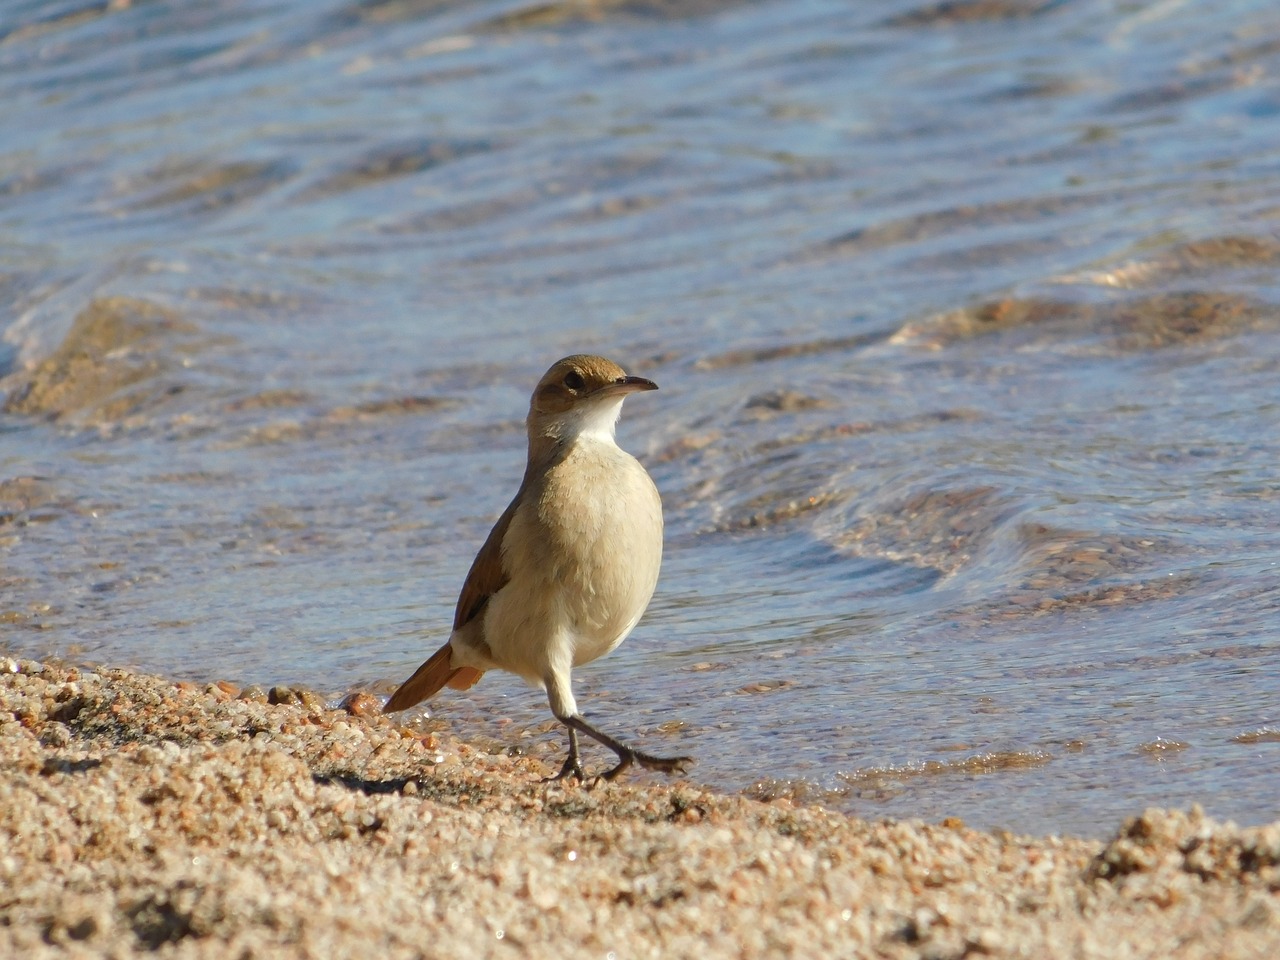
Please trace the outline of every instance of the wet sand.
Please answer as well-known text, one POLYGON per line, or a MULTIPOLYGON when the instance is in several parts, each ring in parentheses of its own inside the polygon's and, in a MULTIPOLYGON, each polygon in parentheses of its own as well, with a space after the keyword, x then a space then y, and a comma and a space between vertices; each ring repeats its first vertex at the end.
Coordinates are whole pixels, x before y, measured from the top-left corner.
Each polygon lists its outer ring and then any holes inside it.
POLYGON ((1280 823, 1246 830, 1191 812, 1149 810, 1122 824, 1110 842, 984 833, 959 823, 866 821, 783 800, 763 803, 641 777, 593 788, 537 782, 553 770, 539 760, 486 752, 447 736, 411 731, 378 714, 378 700, 362 694, 335 710, 313 694, 172 682, 151 676, 0 658, 0 955, 10 956, 343 957, 563 956, 568 957, 1173 957, 1256 958, 1280 956, 1280 823))

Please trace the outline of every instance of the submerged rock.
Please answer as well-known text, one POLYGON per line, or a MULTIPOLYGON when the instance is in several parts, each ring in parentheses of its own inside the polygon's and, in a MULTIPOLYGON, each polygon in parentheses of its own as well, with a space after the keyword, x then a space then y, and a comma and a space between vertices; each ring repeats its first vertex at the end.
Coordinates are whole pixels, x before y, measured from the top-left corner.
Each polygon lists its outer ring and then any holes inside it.
POLYGON ((158 396, 179 391, 180 385, 157 383, 172 363, 172 335, 190 333, 194 328, 172 310, 146 300, 121 296, 94 299, 76 318, 68 335, 54 352, 39 363, 9 395, 3 408, 6 413, 61 419, 74 415, 90 425, 118 421, 155 401, 158 396))

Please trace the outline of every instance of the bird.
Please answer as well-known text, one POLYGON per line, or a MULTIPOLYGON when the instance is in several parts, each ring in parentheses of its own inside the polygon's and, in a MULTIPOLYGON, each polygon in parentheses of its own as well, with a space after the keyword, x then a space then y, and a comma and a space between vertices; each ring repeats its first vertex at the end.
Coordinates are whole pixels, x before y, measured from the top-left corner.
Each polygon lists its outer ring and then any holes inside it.
POLYGON ((649 604, 658 580, 663 544, 662 506, 658 490, 644 467, 616 443, 616 427, 624 400, 631 394, 659 389, 652 380, 627 374, 619 364, 600 356, 577 354, 558 360, 543 375, 532 394, 527 417, 528 450, 523 482, 476 555, 459 595, 450 638, 395 691, 382 710, 386 713, 407 709, 447 687, 468 690, 490 669, 511 672, 545 691, 552 714, 568 729, 568 753, 559 772, 545 780, 585 779, 577 734, 588 736, 617 754, 617 764, 598 776, 611 781, 633 765, 668 773, 684 773, 693 758, 656 756, 634 748, 594 727, 580 712, 571 687, 571 670, 610 653, 631 633, 649 604))

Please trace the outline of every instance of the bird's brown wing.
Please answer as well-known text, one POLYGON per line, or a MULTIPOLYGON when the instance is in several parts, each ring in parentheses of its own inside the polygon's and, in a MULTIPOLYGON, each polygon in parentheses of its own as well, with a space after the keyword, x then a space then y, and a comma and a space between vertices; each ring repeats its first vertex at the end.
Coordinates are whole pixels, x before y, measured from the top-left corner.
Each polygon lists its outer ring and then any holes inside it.
MULTIPOLYGON (((474 561, 465 581, 455 610, 454 631, 460 629, 480 614, 489 600, 509 579, 502 565, 501 545, 520 498, 519 492, 496 523, 474 561)), ((413 676, 396 690, 384 708, 384 713, 405 709, 433 695, 446 685, 456 689, 468 689, 480 679, 484 671, 470 667, 455 668, 451 666, 452 646, 447 641, 435 654, 420 666, 413 676)))
POLYGON ((453 630, 457 631, 481 613, 491 596, 503 587, 510 579, 503 566, 502 544, 524 490, 523 483, 521 489, 494 525, 488 537, 476 556, 465 580, 456 606, 453 630))

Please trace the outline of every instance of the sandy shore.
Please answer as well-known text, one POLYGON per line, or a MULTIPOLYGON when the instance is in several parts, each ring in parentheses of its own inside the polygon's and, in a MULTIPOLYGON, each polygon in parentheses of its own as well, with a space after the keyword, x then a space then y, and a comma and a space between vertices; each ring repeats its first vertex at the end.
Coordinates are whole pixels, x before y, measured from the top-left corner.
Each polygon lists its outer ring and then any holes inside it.
POLYGON ((358 697, 347 709, 330 710, 315 696, 243 694, 229 684, 192 685, 114 670, 95 671, 0 658, 0 957, 105 956, 386 958, 431 957, 922 957, 1272 958, 1280 956, 1280 823, 1248 830, 1189 812, 1147 811, 1118 827, 1111 843, 995 835, 954 823, 868 822, 782 801, 767 804, 714 794, 686 784, 541 785, 536 779, 552 771, 538 760, 489 754, 447 737, 407 730, 378 715, 374 698, 358 697))

